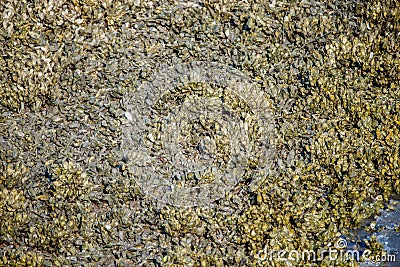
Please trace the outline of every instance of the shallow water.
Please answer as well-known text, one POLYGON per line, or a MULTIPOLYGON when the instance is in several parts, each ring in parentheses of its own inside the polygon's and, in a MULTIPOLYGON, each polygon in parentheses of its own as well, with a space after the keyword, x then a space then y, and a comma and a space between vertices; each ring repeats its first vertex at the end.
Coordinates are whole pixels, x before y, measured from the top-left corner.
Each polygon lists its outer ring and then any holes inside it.
POLYGON ((394 210, 383 210, 380 216, 376 220, 376 229, 383 229, 380 231, 372 234, 367 232, 363 230, 357 230, 353 233, 361 239, 369 239, 372 235, 376 236, 378 241, 384 246, 384 251, 388 253, 388 255, 394 256, 394 261, 384 261, 376 263, 372 262, 364 262, 360 264, 361 267, 384 266, 392 267, 396 267, 400 266, 400 232, 396 232, 395 228, 399 226, 400 222, 400 201, 396 201, 392 200, 389 205, 394 207, 394 210))

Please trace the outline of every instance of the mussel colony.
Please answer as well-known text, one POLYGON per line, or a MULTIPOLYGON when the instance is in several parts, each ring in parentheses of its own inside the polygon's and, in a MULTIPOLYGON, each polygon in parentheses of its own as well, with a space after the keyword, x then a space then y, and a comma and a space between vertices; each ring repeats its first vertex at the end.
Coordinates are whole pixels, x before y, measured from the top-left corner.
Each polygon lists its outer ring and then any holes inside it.
MULTIPOLYGON (((267 251, 316 251, 331 248, 350 237, 351 229, 362 227, 369 231, 378 231, 366 222, 390 206, 388 200, 398 198, 400 191, 400 5, 397 0, 337 1, 251 1, 194 0, 190 1, 93 0, 49 1, 6 0, 0 2, 0 209, 0 266, 342 266, 358 266, 359 260, 340 257, 333 259, 324 254, 319 259, 266 257, 267 251)), ((362 241, 375 260, 384 253, 382 244, 373 238, 362 241)))

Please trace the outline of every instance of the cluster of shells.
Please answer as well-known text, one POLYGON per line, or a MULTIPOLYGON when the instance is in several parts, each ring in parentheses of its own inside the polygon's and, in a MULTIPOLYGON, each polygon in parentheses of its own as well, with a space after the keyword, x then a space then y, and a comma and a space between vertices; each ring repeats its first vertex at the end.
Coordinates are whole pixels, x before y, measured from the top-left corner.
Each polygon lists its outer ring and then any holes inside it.
MULTIPOLYGON (((396 0, 340 1, 199 1, 73 0, 47 1, 8 0, 0 2, 0 97, 0 265, 57 266, 84 265, 153 266, 304 266, 350 266, 359 264, 353 260, 285 261, 274 258, 267 262, 259 259, 259 252, 266 247, 272 250, 317 250, 328 246, 379 213, 391 199, 400 194, 400 5, 396 0), (236 69, 247 76, 259 91, 268 97, 275 125, 275 172, 267 174, 252 188, 252 177, 246 175, 210 205, 185 208, 163 205, 143 191, 132 170, 132 162, 121 156, 123 128, 127 122, 125 96, 137 91, 163 68, 199 61, 213 62, 236 69)), ((215 164, 224 165, 229 159, 229 141, 223 133, 213 132, 219 146, 215 164)), ((209 121, 191 123, 205 128, 188 131, 187 150, 199 143, 202 129, 216 128, 209 121)), ((219 91, 210 84, 187 84, 176 88, 178 96, 186 90, 219 91)), ((382 252, 382 245, 370 238, 366 245, 377 255, 382 252)), ((158 112, 162 114, 170 100, 167 95, 159 99, 158 112)), ((184 181, 193 186, 210 182, 204 178, 184 181)), ((157 149, 157 135, 148 135, 149 146, 157 149)))
POLYGON ((268 175, 273 167, 273 154, 274 124, 268 100, 256 86, 247 80, 245 75, 226 66, 209 62, 193 62, 189 64, 177 65, 156 74, 156 79, 149 83, 145 83, 136 91, 129 94, 124 98, 125 114, 127 120, 122 129, 124 136, 123 145, 123 156, 128 162, 130 172, 145 193, 164 203, 176 206, 206 205, 222 196, 233 187, 246 175, 251 178, 253 188, 268 175))

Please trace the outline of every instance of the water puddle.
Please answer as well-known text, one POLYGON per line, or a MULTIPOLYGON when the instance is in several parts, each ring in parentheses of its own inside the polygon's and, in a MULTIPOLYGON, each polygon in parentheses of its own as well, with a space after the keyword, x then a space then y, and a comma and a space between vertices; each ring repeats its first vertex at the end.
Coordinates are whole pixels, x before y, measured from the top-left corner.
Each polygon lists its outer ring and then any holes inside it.
POLYGON ((355 240, 370 240, 372 236, 375 236, 377 240, 383 245, 383 250, 387 255, 382 257, 381 261, 377 262, 370 261, 360 262, 361 267, 400 267, 400 203, 399 199, 390 201, 388 207, 392 208, 383 210, 380 216, 373 220, 368 221, 365 225, 375 224, 373 232, 368 232, 363 229, 357 229, 352 231, 354 241, 349 238, 348 243, 348 247, 356 247, 360 252, 368 249, 367 245, 363 241, 355 242, 355 240))

